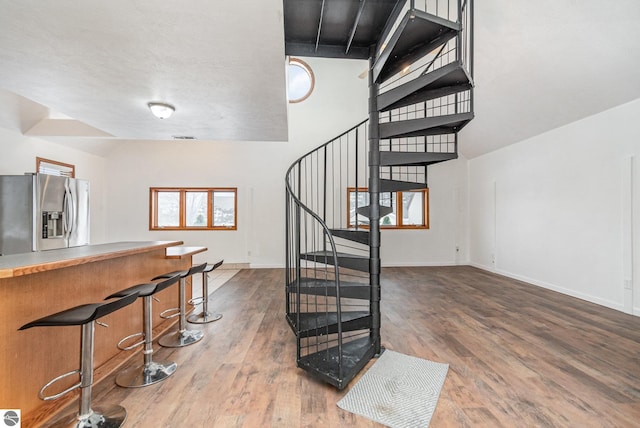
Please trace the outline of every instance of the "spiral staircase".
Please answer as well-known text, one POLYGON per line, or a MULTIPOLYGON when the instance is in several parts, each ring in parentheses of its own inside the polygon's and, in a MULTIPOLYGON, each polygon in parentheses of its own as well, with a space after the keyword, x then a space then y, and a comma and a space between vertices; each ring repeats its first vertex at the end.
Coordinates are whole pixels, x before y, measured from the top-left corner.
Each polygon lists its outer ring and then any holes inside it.
POLYGON ((398 1, 369 55, 369 118, 300 158, 290 166, 286 176, 286 318, 297 339, 297 366, 341 390, 375 356, 381 353, 380 318, 380 220, 394 212, 396 193, 426 189, 428 166, 457 158, 458 133, 473 117, 473 0, 398 1))

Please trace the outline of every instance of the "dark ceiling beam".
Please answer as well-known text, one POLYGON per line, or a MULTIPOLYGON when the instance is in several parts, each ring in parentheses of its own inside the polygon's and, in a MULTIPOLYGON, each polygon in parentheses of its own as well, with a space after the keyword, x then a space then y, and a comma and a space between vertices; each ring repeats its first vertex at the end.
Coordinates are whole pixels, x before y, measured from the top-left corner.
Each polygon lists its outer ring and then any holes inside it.
POLYGON ((343 59, 368 59, 370 54, 370 49, 367 47, 362 47, 354 46, 346 53, 343 45, 325 45, 319 44, 315 46, 313 42, 308 43, 286 42, 285 45, 285 55, 294 56, 321 57, 343 59))
POLYGON ((352 29, 350 35, 345 52, 346 55, 348 53, 350 48, 357 29, 363 11, 366 3, 366 0, 360 0, 360 6, 352 29))
POLYGON ((315 49, 317 51, 319 44, 323 19, 325 3, 325 0, 322 1, 320 16, 318 26, 316 41, 315 49))

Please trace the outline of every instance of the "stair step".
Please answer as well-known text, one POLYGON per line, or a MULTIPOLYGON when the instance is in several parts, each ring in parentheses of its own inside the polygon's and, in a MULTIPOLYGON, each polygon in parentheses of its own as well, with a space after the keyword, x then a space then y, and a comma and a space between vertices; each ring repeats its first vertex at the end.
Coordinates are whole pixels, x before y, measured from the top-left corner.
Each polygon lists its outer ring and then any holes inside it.
POLYGON ((399 72, 408 65, 419 59, 456 36, 461 29, 461 25, 422 11, 410 9, 405 15, 384 49, 380 54, 373 67, 373 78, 376 83, 380 83, 399 72))
MULTIPOLYGON (((368 206, 359 207, 356 211, 358 212, 358 214, 362 215, 368 219, 370 219, 372 215, 371 216, 371 212, 372 206, 368 205, 368 206)), ((392 207, 384 206, 380 206, 380 217, 383 217, 394 212, 392 207)))
POLYGON ((458 158, 457 153, 416 152, 397 152, 382 151, 380 154, 380 166, 416 166, 423 165, 425 166, 458 158))
POLYGON ((380 182, 380 192, 390 192, 403 191, 414 190, 425 189, 429 186, 423 183, 419 183, 402 181, 395 180, 381 179, 380 182))
POLYGON ((383 123, 379 125, 380 133, 380 138, 385 139, 391 138, 420 136, 445 134, 457 132, 473 119, 474 113, 459 113, 448 115, 438 116, 383 123))
POLYGON ((342 372, 340 371, 339 356, 339 350, 337 346, 298 358, 297 366, 304 370, 339 389, 343 389, 364 367, 375 354, 375 349, 373 340, 369 337, 364 337, 342 344, 342 372))
MULTIPOLYGON (((307 337, 322 336, 330 334, 334 334, 338 332, 338 320, 337 313, 333 312, 325 313, 300 313, 300 324, 298 327, 298 333, 299 337, 307 337)), ((362 330, 371 328, 372 324, 372 319, 369 313, 365 311, 356 311, 352 312, 342 312, 341 316, 342 320, 341 324, 343 332, 362 330)))
MULTIPOLYGON (((313 278, 306 278, 304 277, 299 279, 300 291, 301 294, 324 296, 336 296, 336 285, 335 280, 328 280, 313 278)), ((346 281, 340 281, 340 294, 341 298, 366 299, 370 299, 370 289, 368 284, 346 281)), ((288 290, 290 292, 296 292, 296 281, 295 283, 290 284, 288 290)))
POLYGON ((385 111, 422 102, 452 94, 466 90, 471 89, 472 85, 471 80, 467 72, 457 60, 440 68, 418 77, 404 84, 380 94, 377 99, 377 104, 379 111, 385 111))
MULTIPOLYGON (((369 258, 370 257, 343 253, 337 253, 338 263, 339 266, 364 272, 369 272, 369 258)), ((300 254, 301 259, 330 265, 334 265, 335 260, 334 260, 332 252, 328 251, 318 251, 314 252, 300 254)))
POLYGON ((353 229, 329 229, 333 236, 349 240, 363 244, 368 245, 369 243, 369 230, 353 229))

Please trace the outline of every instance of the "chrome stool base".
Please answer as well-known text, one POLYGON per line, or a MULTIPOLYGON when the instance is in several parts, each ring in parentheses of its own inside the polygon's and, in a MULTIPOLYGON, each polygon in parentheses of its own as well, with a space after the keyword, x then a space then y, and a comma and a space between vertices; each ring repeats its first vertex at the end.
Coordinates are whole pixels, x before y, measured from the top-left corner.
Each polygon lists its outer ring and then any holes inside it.
POLYGON ((222 318, 222 314, 216 313, 206 312, 202 312, 198 314, 193 314, 187 317, 187 322, 195 324, 203 324, 213 322, 218 320, 222 318))
POLYGON ((154 361, 149 364, 145 364, 130 368, 123 371, 118 374, 115 381, 118 386, 131 388, 142 387, 157 383, 165 379, 174 373, 177 368, 177 364, 173 362, 156 362, 154 361))
POLYGON ((222 314, 209 312, 208 307, 209 294, 208 283, 208 273, 218 268, 223 264, 223 259, 213 264, 207 264, 205 268, 202 271, 202 296, 190 300, 189 303, 195 306, 202 304, 202 311, 199 313, 190 315, 187 319, 188 323, 199 324, 203 324, 216 321, 222 318, 222 314))
POLYGON ((95 407, 89 414, 80 416, 76 413, 65 416, 50 426, 52 427, 79 428, 117 428, 123 425, 127 417, 127 411, 121 406, 116 405, 108 408, 102 407, 95 407))
POLYGON ((176 332, 169 333, 158 340, 158 344, 164 347, 173 347, 171 348, 188 346, 201 340, 204 335, 202 331, 196 330, 185 330, 176 332))

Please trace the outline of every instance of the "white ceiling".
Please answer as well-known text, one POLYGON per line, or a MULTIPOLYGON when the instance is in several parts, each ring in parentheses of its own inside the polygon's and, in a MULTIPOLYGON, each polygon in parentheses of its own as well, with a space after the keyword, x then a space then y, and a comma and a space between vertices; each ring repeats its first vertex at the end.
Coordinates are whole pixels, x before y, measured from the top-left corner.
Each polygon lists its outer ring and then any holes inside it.
POLYGON ((460 134, 461 150, 466 157, 474 157, 528 138, 640 97, 640 0, 475 0, 475 118, 460 134))
MULTIPOLYGON (((61 0, 44 2, 37 0, 1 0, 0 5, 0 87, 68 116, 105 133, 124 139, 170 139, 174 136, 193 136, 199 139, 250 140, 287 140, 287 115, 282 0, 238 0, 222 2, 206 0, 177 1, 123 0, 95 1, 61 0), (151 100, 173 104, 177 110, 171 120, 162 121, 153 117, 146 107, 151 100)), ((48 125, 44 123, 32 135, 46 135, 48 125)))
MULTIPOLYGON (((104 155, 115 139, 170 139, 174 136, 193 136, 201 140, 287 140, 287 121, 282 0, 180 1, 119 0, 101 1, 58 0, 47 2, 35 0, 0 0, 0 126, 104 155), (145 105, 154 100, 175 104, 176 112, 169 122, 152 118, 145 105)), ((476 0, 475 5, 475 118, 461 133, 461 152, 468 157, 475 157, 640 97, 640 0, 476 0)))

